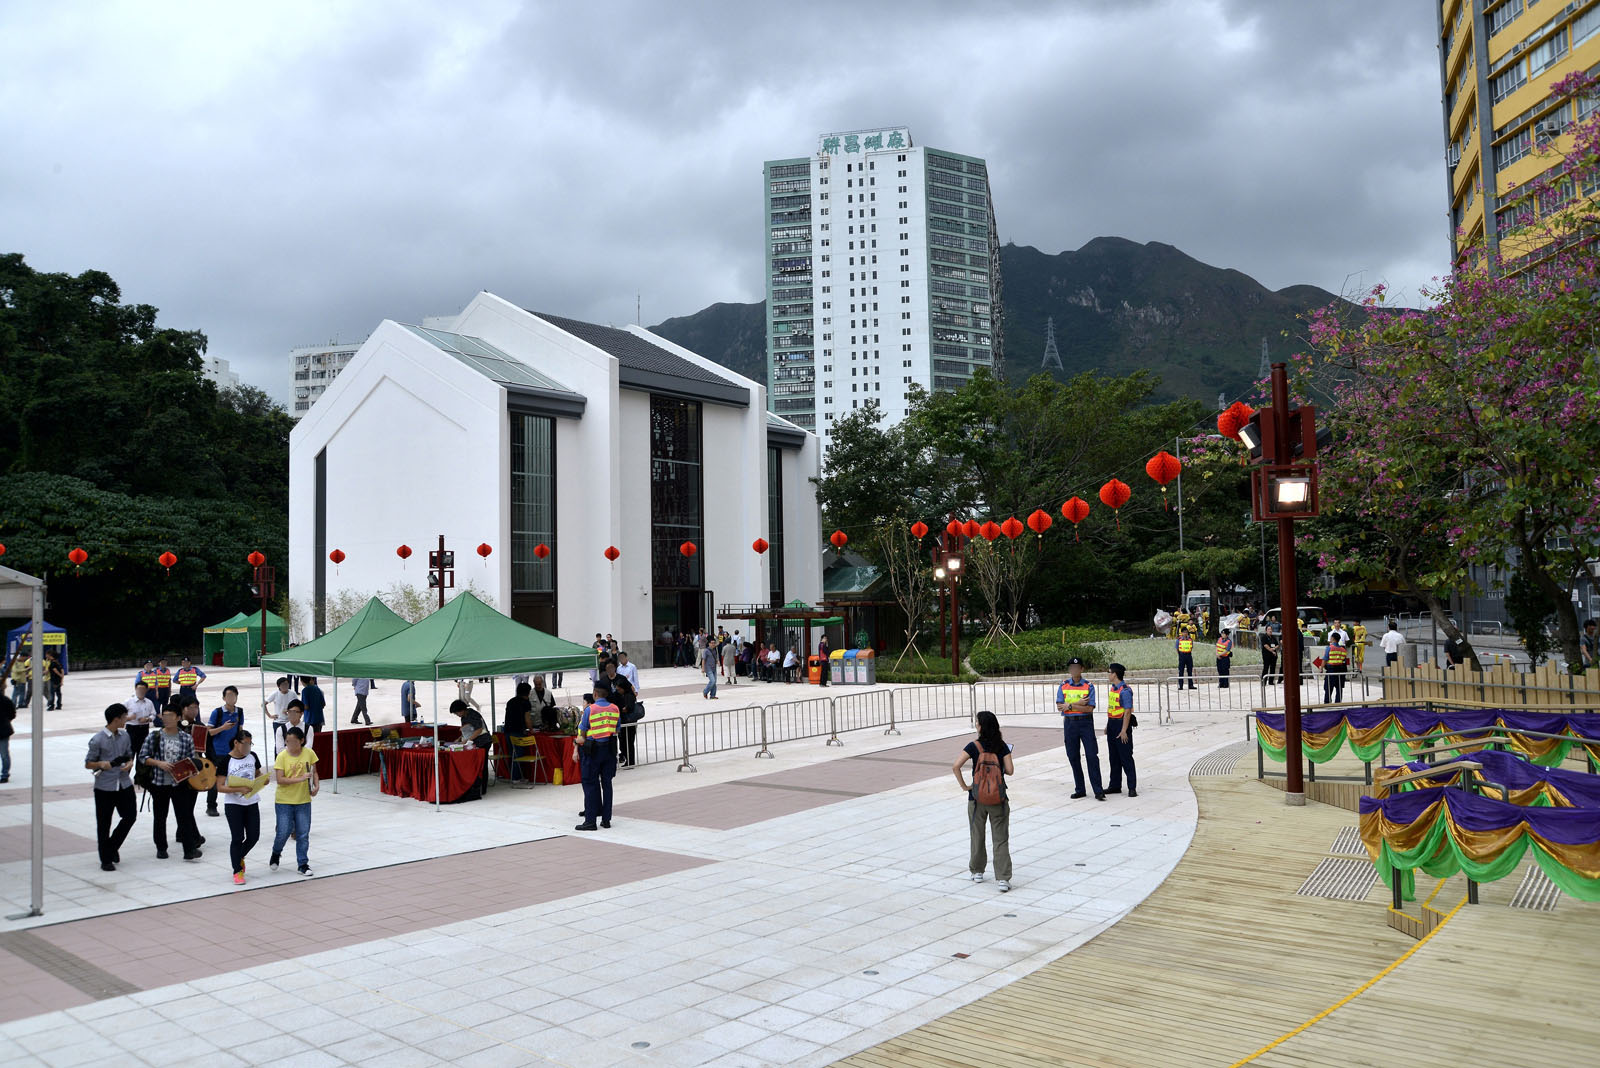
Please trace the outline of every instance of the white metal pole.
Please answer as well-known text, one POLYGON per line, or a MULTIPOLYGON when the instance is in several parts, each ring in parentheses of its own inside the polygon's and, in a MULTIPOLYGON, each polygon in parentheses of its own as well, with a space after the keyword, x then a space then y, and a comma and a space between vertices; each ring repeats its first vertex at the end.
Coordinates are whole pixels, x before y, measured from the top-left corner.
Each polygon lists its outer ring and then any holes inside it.
POLYGON ((438 699, 438 668, 436 664, 433 685, 433 730, 434 740, 433 754, 435 777, 434 783, 435 793, 436 812, 441 810, 442 802, 442 791, 440 777, 439 734, 438 699))
POLYGON ((32 813, 31 838, 31 916, 43 915, 44 833, 43 788, 44 782, 44 706, 41 682, 43 678, 43 620, 46 588, 41 584, 33 588, 31 669, 32 675, 31 699, 32 763, 31 803, 32 813))
MULTIPOLYGON (((1176 456, 1180 463, 1176 483, 1176 487, 1178 499, 1177 512, 1179 551, 1184 552, 1182 473, 1181 458, 1181 437, 1175 437, 1176 456)), ((1186 610, 1186 573, 1180 568, 1180 589, 1179 610, 1186 610)))
MULTIPOLYGON (((333 758, 333 793, 338 794, 339 749, 338 736, 342 722, 339 716, 337 703, 338 679, 337 675, 331 675, 330 680, 333 691, 333 742, 332 746, 333 758)), ((333 665, 330 663, 330 672, 333 665)))

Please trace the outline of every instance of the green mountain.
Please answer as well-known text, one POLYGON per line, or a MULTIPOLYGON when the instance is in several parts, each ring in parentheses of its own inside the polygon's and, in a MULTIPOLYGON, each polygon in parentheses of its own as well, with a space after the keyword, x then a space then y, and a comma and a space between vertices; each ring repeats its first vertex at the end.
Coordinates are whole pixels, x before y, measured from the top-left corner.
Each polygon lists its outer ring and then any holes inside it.
MULTIPOLYGON (((1272 292, 1241 271, 1206 265, 1169 245, 1099 236, 1077 250, 1050 255, 1028 246, 1005 245, 1001 252, 1005 335, 1005 374, 1018 380, 1041 370, 1047 321, 1053 318, 1063 377, 1094 369, 1120 375, 1144 368, 1161 376, 1161 398, 1189 396, 1212 403, 1220 392, 1231 398, 1250 390, 1260 368, 1262 339, 1266 339, 1271 360, 1283 359, 1303 346, 1305 312, 1337 300, 1333 293, 1303 284, 1272 292)), ((751 304, 717 304, 694 314, 668 320, 650 329, 740 373, 765 380, 765 304, 751 304)))

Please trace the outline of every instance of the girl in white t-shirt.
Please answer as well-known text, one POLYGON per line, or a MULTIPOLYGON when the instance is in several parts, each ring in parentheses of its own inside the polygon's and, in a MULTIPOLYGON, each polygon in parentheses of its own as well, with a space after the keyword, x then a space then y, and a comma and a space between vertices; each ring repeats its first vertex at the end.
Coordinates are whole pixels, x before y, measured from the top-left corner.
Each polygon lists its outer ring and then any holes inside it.
POLYGON ((224 794, 224 810, 231 833, 230 853, 233 883, 243 885, 245 881, 245 858, 260 838, 259 794, 250 787, 228 785, 228 779, 254 780, 261 775, 261 762, 251 751, 252 735, 241 728, 236 733, 224 768, 218 768, 218 792, 224 794))

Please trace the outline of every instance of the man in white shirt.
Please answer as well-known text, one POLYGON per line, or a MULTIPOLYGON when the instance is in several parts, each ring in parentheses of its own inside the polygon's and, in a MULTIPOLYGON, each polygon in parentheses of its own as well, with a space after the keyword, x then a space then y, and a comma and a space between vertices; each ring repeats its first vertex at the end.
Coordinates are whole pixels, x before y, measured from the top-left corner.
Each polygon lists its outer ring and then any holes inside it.
POLYGON ((637 666, 632 663, 626 651, 619 651, 618 655, 619 661, 617 669, 617 673, 627 679, 632 686, 637 697, 640 690, 639 673, 637 666))
POLYGON ((136 683, 134 697, 124 703, 128 713, 126 728, 131 745, 131 752, 138 754, 158 713, 154 702, 149 698, 149 687, 143 681, 136 683))
MULTIPOLYGON (((794 672, 799 663, 799 659, 796 649, 792 646, 782 658, 782 669, 785 682, 794 682, 794 672)), ((775 647, 771 654, 772 661, 776 669, 779 653, 775 647)))
POLYGON ((1398 629, 1395 622, 1391 620, 1388 625, 1388 629, 1379 642, 1385 653, 1385 667, 1396 663, 1399 657, 1399 650, 1405 645, 1405 639, 1398 629))
POLYGON ((1332 621, 1326 637, 1330 645, 1336 636, 1340 645, 1348 648, 1350 641, 1349 633, 1344 627, 1341 620, 1336 618, 1332 621))

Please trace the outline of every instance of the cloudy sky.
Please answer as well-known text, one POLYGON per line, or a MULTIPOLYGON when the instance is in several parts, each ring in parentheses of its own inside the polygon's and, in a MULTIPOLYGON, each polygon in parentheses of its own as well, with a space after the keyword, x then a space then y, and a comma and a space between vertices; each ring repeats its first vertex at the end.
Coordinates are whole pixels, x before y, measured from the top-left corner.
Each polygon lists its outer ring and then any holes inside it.
POLYGON ((906 123, 917 142, 987 158, 1002 239, 1057 252, 1106 234, 1170 243, 1207 262, 1244 270, 1272 288, 1306 282, 1344 293, 1383 280, 1405 296, 1445 269, 1448 255, 1433 6, 1422 0, 1014 0, 763 4, 701 0, 547 3, 482 0, 230 4, 0 1, 0 250, 21 252, 42 271, 108 270, 130 301, 158 305, 165 325, 201 329, 247 379, 285 400, 290 346, 364 336, 379 320, 455 312, 482 288, 528 306, 608 323, 655 322, 713 303, 761 298, 761 161, 812 152, 819 132, 906 123))

